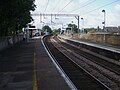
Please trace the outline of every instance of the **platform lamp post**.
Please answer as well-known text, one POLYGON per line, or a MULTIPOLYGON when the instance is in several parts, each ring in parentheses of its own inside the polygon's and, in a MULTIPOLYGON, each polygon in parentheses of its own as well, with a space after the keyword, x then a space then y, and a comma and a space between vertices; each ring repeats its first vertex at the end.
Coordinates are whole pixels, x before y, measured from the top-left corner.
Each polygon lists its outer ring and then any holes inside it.
POLYGON ((106 14, 105 10, 102 10, 102 11, 104 14, 104 21, 101 23, 104 24, 103 29, 105 33, 105 28, 106 18, 106 14))
POLYGON ((72 25, 71 30, 72 35, 73 33, 73 21, 71 21, 72 25))
POLYGON ((84 34, 84 18, 81 18, 82 22, 82 30, 84 34))
MULTIPOLYGON (((105 23, 106 19, 106 14, 105 10, 102 10, 102 11, 104 14, 104 21, 101 23, 104 24, 103 29, 104 32, 105 32, 105 25, 106 21, 105 23)), ((106 39, 105 34, 104 34, 103 39, 104 44, 106 41, 106 39)))

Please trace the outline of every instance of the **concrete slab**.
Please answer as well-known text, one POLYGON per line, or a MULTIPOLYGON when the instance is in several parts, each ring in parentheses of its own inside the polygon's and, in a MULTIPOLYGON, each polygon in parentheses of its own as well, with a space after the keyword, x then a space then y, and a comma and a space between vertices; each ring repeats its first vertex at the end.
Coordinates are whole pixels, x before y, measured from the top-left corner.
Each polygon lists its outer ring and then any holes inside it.
POLYGON ((40 41, 36 41, 40 43, 36 43, 36 50, 37 56, 36 54, 37 60, 37 76, 38 86, 38 90, 70 90, 70 88, 62 77, 59 72, 54 65, 52 61, 47 54, 43 46, 42 45, 41 41, 39 40, 40 41))
POLYGON ((0 90, 32 90, 33 88, 33 63, 34 47, 34 43, 28 43, 22 42, 18 44, 4 50, 0 52, 0 90))
POLYGON ((58 71, 50 59, 41 43, 40 38, 34 38, 36 39, 31 39, 29 43, 23 42, 13 46, 4 50, 0 51, 0 90, 34 90, 34 85, 36 81, 37 83, 37 90, 70 90, 69 86, 67 84, 64 79, 63 79, 58 71), (34 59, 36 58, 36 63, 34 63, 34 59), (36 53, 36 55, 34 58, 34 53, 36 53), (35 79, 32 78, 36 75, 35 79))

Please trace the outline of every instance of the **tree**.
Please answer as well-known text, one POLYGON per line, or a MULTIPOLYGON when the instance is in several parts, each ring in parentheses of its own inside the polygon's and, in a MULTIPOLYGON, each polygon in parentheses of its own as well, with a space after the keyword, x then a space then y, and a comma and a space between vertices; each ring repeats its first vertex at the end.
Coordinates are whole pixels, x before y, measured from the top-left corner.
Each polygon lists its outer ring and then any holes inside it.
POLYGON ((34 11, 35 10, 35 6, 34 1, 36 0, 8 0, 10 1, 6 0, 1 0, 0 3, 0 36, 5 36, 13 34, 15 35, 18 29, 20 30, 24 27, 26 27, 26 24, 31 22, 33 20, 30 14, 30 11, 34 11))
POLYGON ((44 32, 47 32, 52 33, 52 31, 50 27, 49 26, 45 26, 42 28, 44 32))
POLYGON ((92 33, 96 32, 98 30, 95 28, 87 28, 86 31, 92 33))
POLYGON ((68 27, 66 27, 71 29, 67 29, 70 30, 72 29, 73 32, 77 33, 78 31, 77 25, 73 24, 68 24, 68 27))
POLYGON ((53 32, 54 35, 60 34, 61 28, 57 29, 54 29, 53 32))

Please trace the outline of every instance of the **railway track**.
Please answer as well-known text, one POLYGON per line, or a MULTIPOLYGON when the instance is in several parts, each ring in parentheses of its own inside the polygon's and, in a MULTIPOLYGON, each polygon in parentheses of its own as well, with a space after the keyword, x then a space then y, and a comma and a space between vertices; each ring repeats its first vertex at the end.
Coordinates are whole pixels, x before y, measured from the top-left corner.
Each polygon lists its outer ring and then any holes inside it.
MULTIPOLYGON (((67 75, 71 80, 77 88, 79 90, 95 90, 93 89, 98 90, 110 90, 110 88, 109 88, 105 85, 102 83, 97 79, 89 73, 84 69, 81 67, 76 63, 69 58, 58 50, 51 42, 50 39, 50 37, 45 37, 43 41, 44 41, 45 45, 49 50, 47 51, 50 51, 59 64, 65 72, 67 75)), ((60 46, 59 48, 61 48, 60 46)))
POLYGON ((51 42, 55 42, 59 43, 62 47, 63 45, 64 50, 65 48, 66 50, 65 54, 71 53, 71 55, 67 55, 71 58, 77 63, 83 67, 88 71, 91 73, 91 71, 95 70, 96 71, 99 73, 97 74, 95 74, 93 71, 92 75, 95 75, 95 77, 99 78, 101 81, 111 88, 113 89, 111 90, 119 90, 120 88, 120 78, 119 80, 120 76, 119 72, 120 70, 119 65, 109 62, 106 60, 101 56, 101 58, 98 56, 94 55, 94 53, 91 54, 91 53, 81 48, 79 48, 75 46, 69 44, 65 42, 62 42, 55 37, 53 38, 56 40, 51 42), (81 61, 85 62, 82 64, 87 64, 88 67, 85 67, 85 66, 80 63, 82 63, 81 61), (75 59, 73 58, 75 55, 75 59), (102 75, 104 77, 102 77, 100 76, 102 75), (88 69, 93 68, 90 70, 88 69), (102 74, 100 75, 98 75, 98 74, 102 74))
POLYGON ((95 55, 91 54, 88 52, 86 52, 82 50, 67 44, 67 43, 62 42, 57 38, 55 37, 54 39, 60 44, 64 46, 65 47, 67 47, 67 49, 71 49, 73 52, 78 54, 93 62, 109 70, 113 72, 117 75, 120 75, 120 66, 116 64, 109 62, 106 60, 102 58, 98 57, 95 55))

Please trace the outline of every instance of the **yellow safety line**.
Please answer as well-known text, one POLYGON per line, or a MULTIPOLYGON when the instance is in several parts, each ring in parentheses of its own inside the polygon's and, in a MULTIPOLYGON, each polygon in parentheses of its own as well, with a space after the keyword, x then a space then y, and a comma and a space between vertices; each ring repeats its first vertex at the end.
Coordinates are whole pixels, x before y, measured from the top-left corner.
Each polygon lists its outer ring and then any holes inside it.
POLYGON ((38 90, 37 82, 36 71, 36 53, 34 51, 34 59, 33 64, 34 62, 33 71, 33 90, 38 90))

